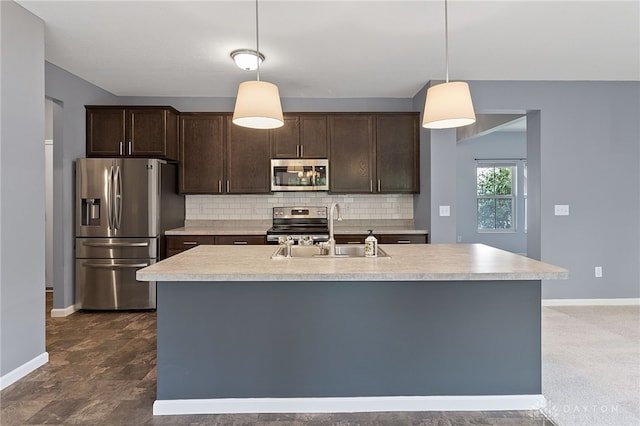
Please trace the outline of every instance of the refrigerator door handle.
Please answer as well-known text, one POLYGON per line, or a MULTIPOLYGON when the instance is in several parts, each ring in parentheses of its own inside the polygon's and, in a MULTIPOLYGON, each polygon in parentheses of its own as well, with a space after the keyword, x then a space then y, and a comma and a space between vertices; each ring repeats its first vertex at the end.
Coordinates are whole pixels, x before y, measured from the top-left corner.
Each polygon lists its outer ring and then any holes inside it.
POLYGON ((148 242, 127 243, 111 242, 112 243, 107 242, 103 243, 91 242, 83 242, 83 245, 89 247, 146 247, 150 246, 148 242))
POLYGON ((140 268, 150 266, 149 262, 138 263, 132 264, 122 264, 118 263, 108 264, 97 263, 87 262, 83 262, 83 266, 95 268, 105 268, 109 269, 128 268, 140 268))
POLYGON ((109 230, 114 229, 113 208, 113 184, 114 170, 113 166, 111 166, 107 182, 107 206, 108 226, 109 230))
POLYGON ((122 212, 122 182, 121 175, 120 166, 116 166, 115 178, 114 183, 115 188, 114 199, 114 215, 115 229, 120 229, 122 212))

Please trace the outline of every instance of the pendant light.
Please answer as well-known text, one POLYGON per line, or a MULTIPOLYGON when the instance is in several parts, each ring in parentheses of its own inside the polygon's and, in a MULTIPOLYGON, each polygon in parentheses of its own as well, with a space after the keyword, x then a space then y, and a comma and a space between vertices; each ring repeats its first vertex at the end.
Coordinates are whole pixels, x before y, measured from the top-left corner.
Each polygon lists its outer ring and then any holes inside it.
POLYGON ((448 15, 447 0, 445 0, 445 49, 446 79, 445 83, 435 85, 428 88, 426 98, 422 125, 424 128, 437 129, 453 128, 473 124, 476 120, 469 88, 467 82, 449 82, 448 33, 448 15))
MULTIPOLYGON (((278 87, 271 83, 264 81, 260 81, 260 61, 257 62, 257 79, 254 81, 248 81, 242 82, 239 86, 232 121, 235 124, 244 127, 259 129, 271 129, 280 127, 284 125, 283 116, 278 87)), ((259 45, 258 6, 258 0, 255 1, 256 18, 256 51, 260 56, 259 45)))

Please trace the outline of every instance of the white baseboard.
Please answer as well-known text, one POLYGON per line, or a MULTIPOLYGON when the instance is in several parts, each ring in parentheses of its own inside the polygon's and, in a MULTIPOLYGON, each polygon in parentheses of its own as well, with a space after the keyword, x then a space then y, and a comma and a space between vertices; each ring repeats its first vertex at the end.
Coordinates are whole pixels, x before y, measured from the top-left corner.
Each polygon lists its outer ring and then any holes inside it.
POLYGON ((31 360, 13 370, 5 375, 0 377, 0 390, 2 390, 24 377, 49 361, 49 356, 47 352, 44 352, 31 360))
POLYGON ((50 314, 52 318, 56 318, 65 317, 70 315, 79 310, 79 305, 75 304, 69 306, 65 308, 55 308, 51 310, 50 314))
POLYGON ((615 306, 636 305, 640 305, 640 298, 610 298, 606 299, 542 299, 542 305, 546 307, 559 306, 615 306))
POLYGON ((153 415, 227 414, 254 413, 330 413, 353 412, 412 411, 491 411, 514 410, 538 410, 544 408, 546 402, 543 395, 489 395, 485 396, 433 396, 377 397, 277 398, 239 398, 205 399, 156 400, 153 406, 153 415))

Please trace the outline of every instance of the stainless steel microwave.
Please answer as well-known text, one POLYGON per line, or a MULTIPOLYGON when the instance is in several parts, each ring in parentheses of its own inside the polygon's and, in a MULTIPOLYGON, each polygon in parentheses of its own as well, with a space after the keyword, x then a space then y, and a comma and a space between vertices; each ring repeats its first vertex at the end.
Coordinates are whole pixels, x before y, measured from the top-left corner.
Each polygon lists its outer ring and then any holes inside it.
POLYGON ((271 159, 271 191, 327 191, 329 188, 329 163, 328 159, 271 159))

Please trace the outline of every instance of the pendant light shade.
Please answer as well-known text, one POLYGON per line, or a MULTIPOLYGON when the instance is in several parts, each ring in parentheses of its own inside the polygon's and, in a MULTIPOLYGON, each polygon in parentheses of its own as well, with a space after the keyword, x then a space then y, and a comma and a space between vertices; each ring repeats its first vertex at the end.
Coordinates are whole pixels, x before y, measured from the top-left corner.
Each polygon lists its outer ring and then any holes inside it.
POLYGON ((448 82, 435 85, 428 88, 425 104, 422 127, 434 129, 440 129, 458 127, 473 124, 476 120, 473 105, 468 84, 465 82, 448 82))
POLYGON ((237 95, 232 122, 240 126, 258 129, 271 129, 281 127, 284 123, 278 87, 271 83, 264 81, 245 81, 240 84, 237 95))
POLYGON ((445 56, 446 78, 445 83, 435 85, 428 88, 426 98, 422 125, 424 128, 437 129, 453 128, 468 125, 474 123, 476 119, 468 83, 464 82, 449 82, 449 71, 448 26, 448 5, 447 0, 444 1, 445 23, 445 56))
MULTIPOLYGON (((260 80, 260 65, 261 61, 259 60, 256 65, 257 72, 256 81, 244 81, 239 85, 232 121, 234 124, 245 127, 257 129, 272 129, 284 126, 284 122, 278 87, 274 84, 260 80)), ((256 48, 255 53, 260 57, 264 58, 261 54, 259 49, 258 0, 255 0, 255 7, 256 31, 256 48)))

